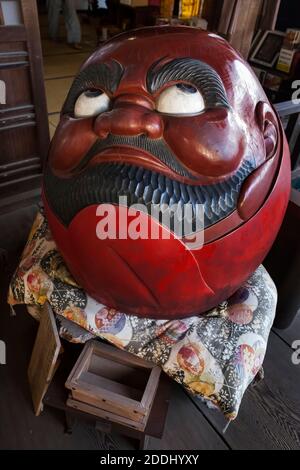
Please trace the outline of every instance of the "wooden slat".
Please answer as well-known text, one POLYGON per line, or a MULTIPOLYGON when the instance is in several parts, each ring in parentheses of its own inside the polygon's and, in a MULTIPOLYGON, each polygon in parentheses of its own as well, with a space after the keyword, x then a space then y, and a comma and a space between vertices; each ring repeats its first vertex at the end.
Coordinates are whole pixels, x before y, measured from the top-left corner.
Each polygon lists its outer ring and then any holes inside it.
POLYGON ((36 163, 37 164, 27 166, 4 172, 0 172, 0 180, 10 180, 17 177, 21 174, 23 174, 23 178, 28 172, 31 172, 30 176, 36 176, 32 174, 37 172, 41 173, 41 167, 40 162, 36 163))
POLYGON ((56 326, 54 315, 47 302, 43 309, 42 315, 37 335, 31 357, 28 370, 28 375, 31 391, 35 414, 39 415, 42 410, 43 405, 42 402, 50 382, 56 370, 58 357, 61 349, 61 345, 56 326))
POLYGON ((8 51, 0 52, 0 60, 4 58, 8 58, 23 57, 28 57, 28 52, 24 50, 25 51, 15 51, 11 50, 13 51, 8 51))
POLYGON ((35 173, 37 174, 27 176, 23 176, 23 177, 12 180, 7 181, 3 182, 0 183, 0 189, 6 188, 11 186, 15 185, 28 181, 39 179, 41 179, 42 175, 41 173, 35 173))
POLYGON ((71 390, 73 385, 73 381, 75 382, 82 373, 87 370, 90 359, 92 352, 92 348, 91 341, 89 341, 82 350, 80 355, 73 367, 66 381, 65 386, 67 388, 71 390))
POLYGON ((3 108, 0 108, 0 116, 10 115, 14 113, 27 112, 34 110, 34 106, 32 105, 25 105, 23 106, 15 106, 3 108))
POLYGON ((30 66, 28 61, 17 61, 1 62, 0 60, 0 71, 1 69, 10 68, 21 68, 30 66))
POLYGON ((40 161, 39 157, 31 157, 33 158, 23 159, 25 160, 11 162, 4 164, 0 165, 0 172, 4 171, 8 171, 19 168, 24 168, 33 164, 40 162, 40 161))
POLYGON ((0 132, 21 128, 32 127, 37 125, 37 123, 35 120, 29 119, 22 122, 18 122, 11 124, 5 125, 0 127, 0 132))
MULTIPOLYGON (((227 443, 232 449, 254 450, 289 449, 300 449, 300 417, 299 413, 300 407, 300 367, 293 365, 291 360, 292 350, 278 337, 272 332, 269 341, 269 345, 264 365, 265 377, 260 384, 246 392, 237 419, 229 427, 224 436, 227 443)), ((225 421, 220 413, 211 411, 197 399, 193 399, 199 409, 220 433, 224 427, 225 421)))
POLYGON ((35 119, 35 113, 28 113, 24 114, 16 114, 6 117, 0 117, 0 126, 5 126, 7 123, 23 121, 35 119))
POLYGON ((141 401, 141 408, 146 410, 150 408, 152 404, 153 399, 152 398, 155 394, 158 386, 160 374, 161 374, 161 369, 158 367, 153 367, 148 381, 146 387, 144 391, 143 397, 141 401))
POLYGON ((134 355, 134 354, 128 352, 124 350, 120 350, 110 345, 101 342, 101 355, 109 359, 112 359, 121 364, 137 367, 149 369, 153 369, 153 363, 152 363, 134 355))
MULTIPOLYGON (((115 414, 126 417, 134 421, 140 422, 144 419, 145 414, 140 413, 136 410, 127 409, 125 414, 124 411, 124 407, 115 405, 117 404, 111 401, 109 396, 101 398, 96 394, 93 397, 93 405, 103 410, 110 411, 114 410, 115 414)), ((80 391, 76 390, 72 390, 72 395, 74 399, 83 402, 87 403, 87 404, 92 402, 90 401, 91 395, 89 389, 86 393, 85 386, 81 386, 80 391)))
POLYGON ((93 406, 92 405, 75 400, 70 396, 67 401, 67 406, 74 408, 99 417, 109 421, 121 424, 137 430, 144 431, 146 424, 146 417, 140 422, 134 421, 119 415, 117 415, 106 410, 102 410, 93 406))

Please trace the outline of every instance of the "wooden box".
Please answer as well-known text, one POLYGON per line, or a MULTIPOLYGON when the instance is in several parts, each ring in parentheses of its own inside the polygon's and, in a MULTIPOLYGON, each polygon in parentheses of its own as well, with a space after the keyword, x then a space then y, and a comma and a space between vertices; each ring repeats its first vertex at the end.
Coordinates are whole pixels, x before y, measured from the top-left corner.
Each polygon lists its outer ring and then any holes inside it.
POLYGON ((87 342, 65 385, 71 392, 67 402, 69 406, 105 419, 122 424, 135 429, 144 430, 148 418, 158 385, 160 373, 160 368, 129 353, 106 344, 94 340, 87 342))

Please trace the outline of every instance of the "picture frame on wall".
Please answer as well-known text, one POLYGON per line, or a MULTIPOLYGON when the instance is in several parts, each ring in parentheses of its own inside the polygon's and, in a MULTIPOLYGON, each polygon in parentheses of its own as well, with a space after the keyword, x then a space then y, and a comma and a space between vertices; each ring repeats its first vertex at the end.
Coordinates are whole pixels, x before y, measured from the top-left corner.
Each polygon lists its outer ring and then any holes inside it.
POLYGON ((285 37, 285 33, 278 31, 271 31, 269 30, 264 32, 257 44, 250 57, 250 59, 253 63, 263 65, 270 68, 274 67, 278 59, 281 48, 285 37))
POLYGON ((252 54, 256 49, 258 44, 262 37, 264 33, 265 32, 261 29, 258 29, 254 36, 252 41, 250 50, 249 55, 250 57, 252 54))

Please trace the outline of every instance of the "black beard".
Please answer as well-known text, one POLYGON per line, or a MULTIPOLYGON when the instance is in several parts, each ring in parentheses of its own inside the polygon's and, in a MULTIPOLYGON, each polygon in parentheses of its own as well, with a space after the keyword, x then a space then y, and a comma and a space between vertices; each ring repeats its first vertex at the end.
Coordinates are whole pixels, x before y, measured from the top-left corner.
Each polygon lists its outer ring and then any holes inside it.
POLYGON ((209 185, 196 186, 178 182, 162 174, 134 165, 116 162, 108 162, 88 167, 80 173, 70 178, 61 178, 54 175, 48 165, 44 174, 44 189, 46 198, 52 210, 66 228, 79 211, 93 204, 109 203, 118 205, 120 196, 126 196, 128 206, 134 204, 142 204, 146 207, 149 214, 151 214, 151 205, 155 204, 168 206, 190 204, 192 208, 193 230, 195 226, 195 218, 198 213, 196 205, 203 205, 204 215, 204 228, 208 228, 226 217, 236 209, 237 202, 242 183, 255 168, 249 160, 245 160, 235 174, 223 182, 209 185))

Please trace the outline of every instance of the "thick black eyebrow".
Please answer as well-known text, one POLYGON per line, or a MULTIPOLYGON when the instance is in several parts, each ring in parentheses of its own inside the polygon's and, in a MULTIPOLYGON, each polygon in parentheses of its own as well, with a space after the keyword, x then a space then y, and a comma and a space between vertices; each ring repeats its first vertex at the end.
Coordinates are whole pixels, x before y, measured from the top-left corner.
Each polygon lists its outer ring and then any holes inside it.
POLYGON ((190 58, 178 58, 170 61, 159 66, 159 62, 155 62, 150 68, 148 72, 146 81, 148 91, 153 94, 169 82, 187 82, 195 86, 202 93, 206 108, 223 107, 230 108, 225 89, 221 79, 217 72, 210 66, 202 61, 190 58))
POLYGON ((124 70, 121 64, 114 60, 112 60, 109 64, 105 63, 91 64, 84 69, 76 76, 70 89, 62 109, 62 114, 68 114, 73 112, 74 107, 76 100, 81 93, 88 89, 101 89, 108 92, 113 93, 116 91, 122 77, 124 70))

